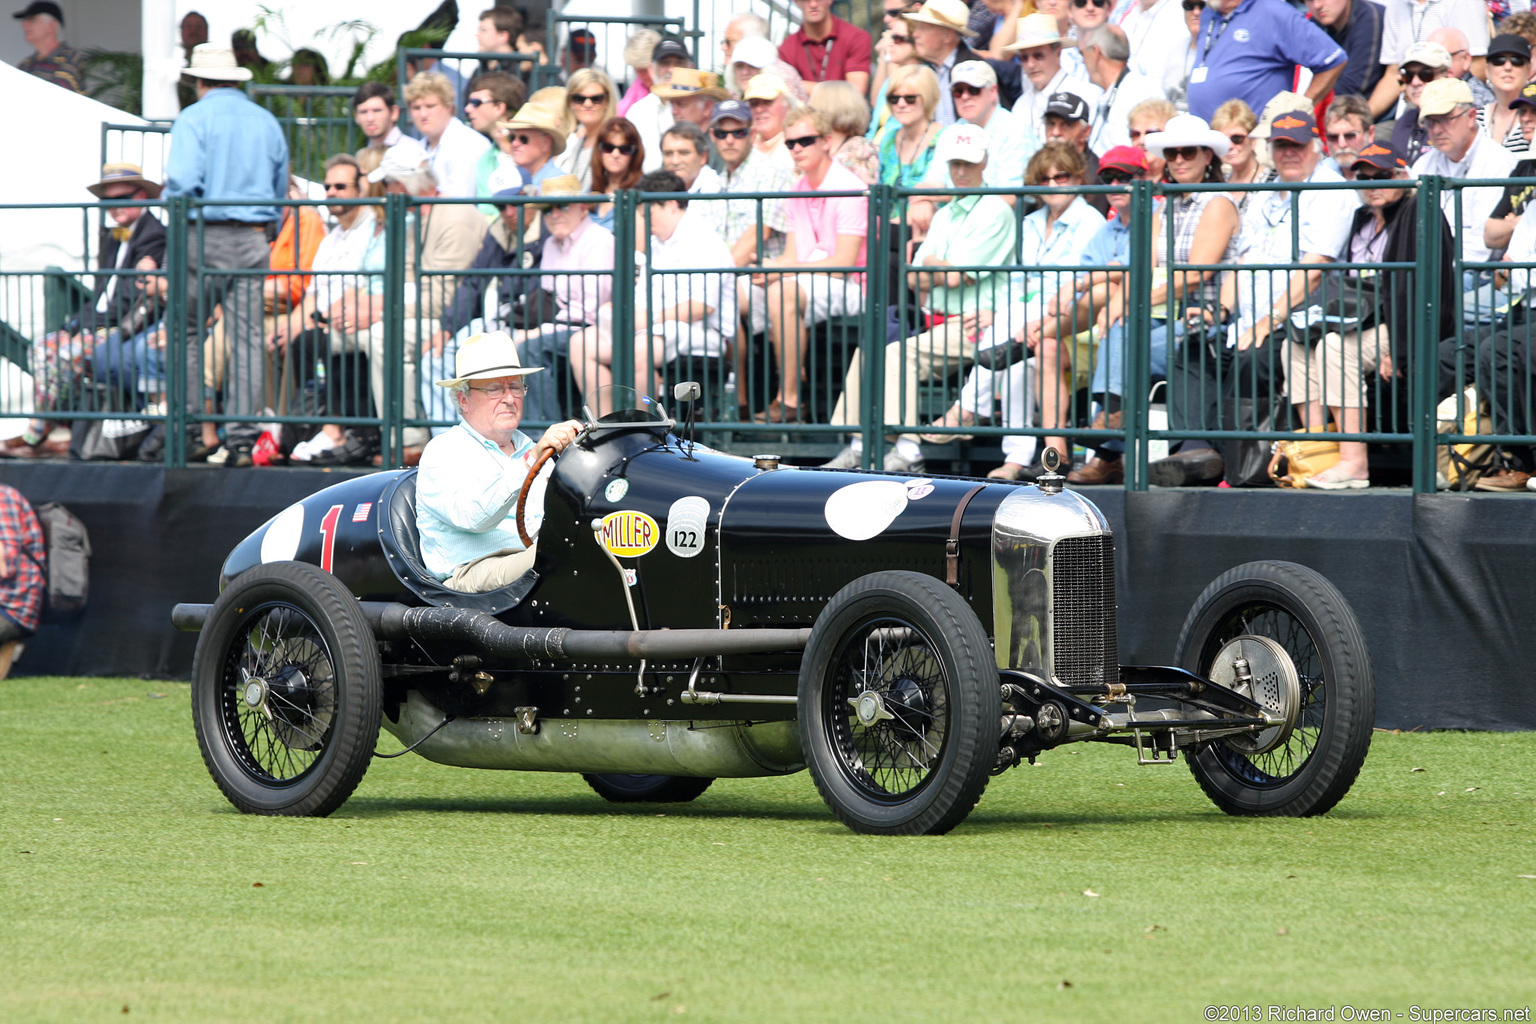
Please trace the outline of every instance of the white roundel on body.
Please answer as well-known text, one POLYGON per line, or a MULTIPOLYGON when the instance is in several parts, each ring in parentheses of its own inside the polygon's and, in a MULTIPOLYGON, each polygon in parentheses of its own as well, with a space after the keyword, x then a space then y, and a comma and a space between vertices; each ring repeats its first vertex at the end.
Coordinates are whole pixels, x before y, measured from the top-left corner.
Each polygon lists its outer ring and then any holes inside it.
POLYGON ((293 560, 296 556, 303 532, 305 510, 302 504, 293 504, 280 513, 270 522, 262 539, 260 552, 262 564, 293 560))
POLYGON ((671 505, 666 519, 665 534, 667 549, 679 558, 693 558, 703 550, 710 507, 708 500, 700 496, 687 496, 677 500, 671 505))
POLYGON ((825 505, 825 517, 829 527, 840 536, 850 540, 860 541, 870 539, 884 532, 904 510, 908 501, 907 489, 903 481, 885 480, 873 480, 848 485, 839 489, 829 496, 825 505))

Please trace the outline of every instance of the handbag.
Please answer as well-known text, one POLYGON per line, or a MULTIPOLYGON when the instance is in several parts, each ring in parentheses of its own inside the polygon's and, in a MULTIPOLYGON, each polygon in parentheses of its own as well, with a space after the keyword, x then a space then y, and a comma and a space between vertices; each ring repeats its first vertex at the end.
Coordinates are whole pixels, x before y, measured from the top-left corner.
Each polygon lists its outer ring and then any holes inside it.
POLYGON ((1300 307, 1293 310, 1285 322, 1286 338, 1295 344, 1314 345, 1328 333, 1348 334, 1374 324, 1378 319, 1378 280, 1370 275, 1349 278, 1337 277, 1327 278, 1307 295, 1300 307))
POLYGON ((1337 465, 1340 457, 1338 441, 1307 436, 1327 430, 1327 426, 1316 426, 1297 431, 1301 436, 1294 440, 1278 440, 1273 443, 1268 469, 1269 476, 1278 487, 1306 488, 1310 478, 1337 465))

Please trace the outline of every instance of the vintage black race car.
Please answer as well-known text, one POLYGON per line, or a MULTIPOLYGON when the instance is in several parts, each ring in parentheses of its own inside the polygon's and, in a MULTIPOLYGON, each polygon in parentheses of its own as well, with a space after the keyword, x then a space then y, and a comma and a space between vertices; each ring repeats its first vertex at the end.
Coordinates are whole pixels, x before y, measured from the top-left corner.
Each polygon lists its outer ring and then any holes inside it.
POLYGON ((1098 509, 1051 472, 1036 485, 785 467, 776 457, 736 458, 681 439, 658 405, 631 395, 616 414, 593 420, 530 496, 543 515, 535 568, 509 589, 475 596, 444 589, 420 562, 413 470, 366 475, 325 489, 275 516, 229 554, 213 605, 177 605, 174 625, 199 631, 192 694, 196 732, 209 772, 232 803, 251 814, 326 815, 346 801, 368 769, 381 726, 426 759, 466 767, 579 772, 610 801, 689 801, 720 777, 770 776, 808 768, 833 814, 859 833, 944 833, 966 818, 993 775, 1058 745, 1096 739, 1132 746, 1140 764, 1171 763, 1181 751, 1210 799, 1231 814, 1311 815, 1328 811, 1352 786, 1369 747, 1374 705, 1371 665, 1360 628, 1342 595, 1316 572, 1294 563, 1256 561, 1224 573, 1196 600, 1177 641, 1176 667, 1121 666, 1117 656, 1113 537, 1098 509))

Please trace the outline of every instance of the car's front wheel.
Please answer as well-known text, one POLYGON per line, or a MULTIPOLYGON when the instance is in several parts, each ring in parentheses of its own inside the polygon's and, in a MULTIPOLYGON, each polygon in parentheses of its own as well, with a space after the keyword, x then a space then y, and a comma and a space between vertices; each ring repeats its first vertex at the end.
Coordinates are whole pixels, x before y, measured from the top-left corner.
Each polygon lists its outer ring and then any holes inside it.
POLYGON ((1361 629, 1346 599, 1328 580, 1310 568, 1289 562, 1259 561, 1233 568, 1209 585, 1189 612, 1177 643, 1176 663, 1201 675, 1230 685, 1283 716, 1286 723, 1257 733, 1212 741, 1187 754, 1192 772, 1210 799, 1229 814, 1307 816, 1327 812, 1346 794, 1358 774, 1368 750, 1374 718, 1374 691, 1370 658, 1361 629), (1244 663, 1237 682, 1229 682, 1239 657, 1244 663))
POLYGON ((246 813, 323 817, 338 808, 352 794, 367 770, 378 734, 381 711, 381 668, 375 640, 355 598, 334 576, 308 563, 284 562, 259 566, 241 575, 216 599, 198 643, 193 666, 192 709, 200 750, 212 776, 231 803, 246 813))
POLYGON ((800 740, 818 791, 836 816, 856 832, 876 834, 943 834, 963 821, 980 799, 997 758, 1001 703, 996 666, 989 638, 969 605, 952 589, 932 577, 912 572, 879 572, 858 579, 837 592, 818 619, 803 659, 798 694, 800 740))

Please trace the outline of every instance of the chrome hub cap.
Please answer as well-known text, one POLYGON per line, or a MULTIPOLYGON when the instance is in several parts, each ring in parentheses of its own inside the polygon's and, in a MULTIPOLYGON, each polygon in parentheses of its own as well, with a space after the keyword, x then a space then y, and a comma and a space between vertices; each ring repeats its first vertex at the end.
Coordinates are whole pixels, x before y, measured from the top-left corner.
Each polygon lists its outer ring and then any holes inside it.
POLYGON ((854 708, 857 717, 863 726, 871 726, 881 720, 887 720, 895 717, 885 707, 884 700, 880 693, 866 690, 857 697, 849 699, 848 703, 854 708))

